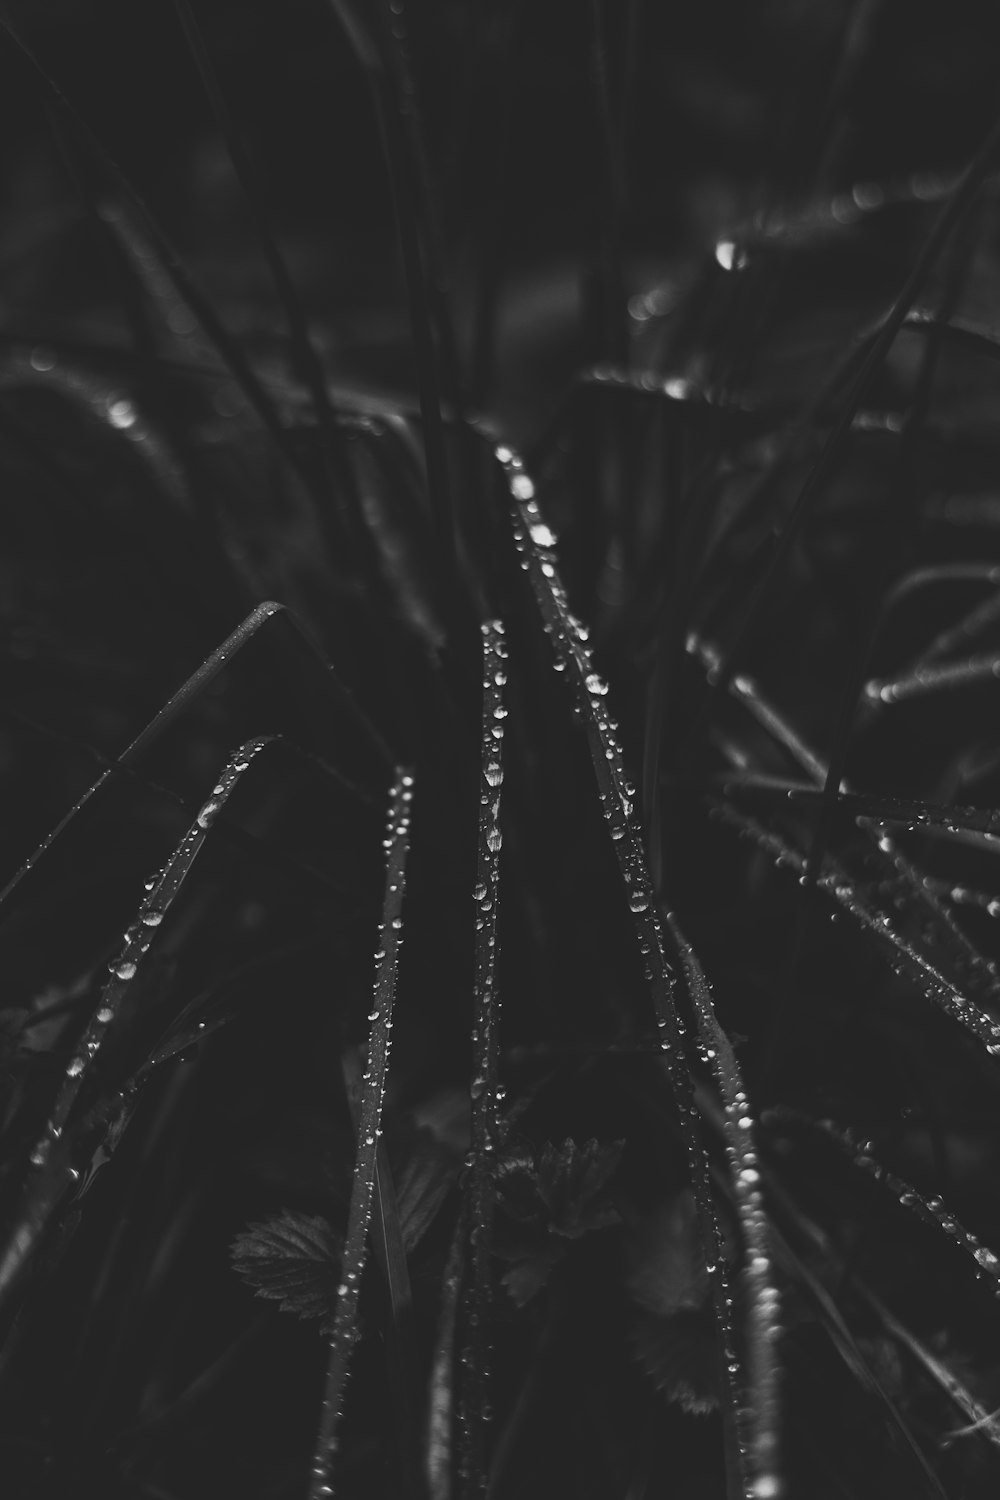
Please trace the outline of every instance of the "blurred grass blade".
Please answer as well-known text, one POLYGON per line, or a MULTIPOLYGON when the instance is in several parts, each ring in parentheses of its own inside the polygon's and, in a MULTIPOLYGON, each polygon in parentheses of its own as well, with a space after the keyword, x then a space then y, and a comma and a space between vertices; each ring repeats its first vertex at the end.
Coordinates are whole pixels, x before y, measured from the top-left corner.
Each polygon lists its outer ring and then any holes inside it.
POLYGON ((347 35, 368 80, 383 145, 401 259, 406 280, 410 322, 417 367, 428 490, 444 559, 454 559, 457 542, 454 511, 444 438, 438 359, 432 326, 431 301, 426 260, 426 243, 422 246, 416 206, 418 192, 417 167, 409 155, 401 115, 401 101, 397 99, 384 53, 379 19, 353 0, 329 0, 330 8, 347 35))
POLYGON ((307 466, 303 463, 271 397, 243 353, 146 208, 130 180, 76 110, 5 15, 0 12, 0 24, 26 63, 45 97, 85 147, 95 164, 120 196, 120 201, 107 209, 106 218, 130 257, 140 263, 147 257, 139 249, 139 242, 150 253, 221 359, 289 467, 312 493, 315 488, 307 466))
POLYGON ((483 623, 483 692, 477 870, 473 895, 476 913, 473 1042, 473 1075, 471 1087, 472 1161, 467 1194, 467 1216, 471 1232, 471 1280, 463 1302, 461 1427, 462 1431, 461 1475, 464 1497, 485 1496, 488 1479, 488 1438, 491 1413, 491 1345, 493 1306, 492 1264, 498 1093, 499 1002, 496 971, 501 835, 499 815, 503 780, 504 690, 507 673, 507 649, 503 623, 498 619, 483 623))
POLYGON ((340 492, 339 505, 343 521, 349 526, 352 518, 353 476, 336 419, 320 357, 310 336, 307 321, 285 260, 272 229, 258 176, 228 105, 206 42, 189 0, 171 0, 226 145, 236 175, 253 216, 256 232, 286 321, 293 355, 300 375, 312 399, 317 425, 326 445, 326 453, 340 492))
MULTIPOLYGON (((809 513, 833 471, 858 409, 862 406, 937 257, 976 198, 979 189, 993 167, 1000 142, 1000 116, 994 122, 974 158, 958 180, 926 238, 914 264, 875 334, 817 459, 778 532, 770 556, 730 632, 730 639, 712 683, 715 694, 727 686, 751 644, 785 563, 809 513)), ((708 705, 691 731, 692 738, 701 732, 708 705)))
POLYGON ((441 1284, 440 1304, 430 1378, 426 1464, 428 1483, 431 1500, 451 1500, 454 1453, 455 1359, 459 1304, 466 1260, 467 1218, 463 1207, 458 1216, 441 1284))
POLYGON ((358 1335, 358 1305, 377 1166, 377 1154, 388 1065, 401 934, 406 865, 409 850, 413 777, 400 767, 390 794, 385 843, 387 858, 381 923, 376 953, 373 1008, 369 1015, 370 1027, 367 1065, 364 1073, 357 1151, 342 1264, 343 1281, 339 1285, 319 1427, 310 1475, 309 1500, 319 1500, 334 1493, 330 1477, 337 1448, 345 1387, 352 1351, 358 1335))

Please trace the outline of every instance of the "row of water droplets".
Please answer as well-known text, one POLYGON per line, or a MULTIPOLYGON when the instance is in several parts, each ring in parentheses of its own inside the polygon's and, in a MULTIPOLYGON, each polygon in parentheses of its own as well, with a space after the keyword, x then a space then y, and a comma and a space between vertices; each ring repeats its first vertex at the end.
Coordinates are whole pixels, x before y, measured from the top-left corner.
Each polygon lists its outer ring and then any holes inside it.
POLYGON ((473 1030, 473 1075, 471 1085, 472 1150, 469 1158, 468 1213, 472 1274, 462 1306, 465 1326, 461 1360, 463 1370, 461 1476, 467 1494, 486 1494, 487 1471, 484 1423, 490 1419, 492 1280, 491 1269, 495 1187, 493 1171, 500 1093, 497 1075, 500 1007, 496 973, 500 851, 502 844, 500 813, 503 777, 504 702, 508 654, 503 621, 490 619, 481 625, 483 674, 480 793, 479 798, 477 869, 473 896, 475 907, 475 958, 473 1030))
MULTIPOLYGON (((949 835, 975 837, 990 849, 1000 846, 1000 818, 990 810, 971 808, 930 808, 919 803, 856 796, 843 781, 838 796, 856 805, 885 803, 881 819, 858 815, 856 823, 871 838, 872 854, 890 877, 893 903, 903 912, 913 899, 924 909, 925 917, 942 931, 964 982, 996 992, 998 972, 996 963, 984 956, 943 905, 932 883, 904 857, 892 836, 891 827, 896 824, 911 832, 923 827, 936 827, 949 835)), ((827 767, 776 709, 764 699, 754 680, 737 674, 729 689, 793 756, 820 787, 826 781, 827 767)), ((687 650, 701 661, 710 683, 718 673, 720 657, 716 647, 692 634, 688 639, 687 650)), ((794 850, 775 835, 771 852, 777 865, 787 864, 797 869, 802 883, 806 872, 794 850)), ((852 885, 841 875, 832 881, 839 900, 852 885)), ((979 1034, 989 1047, 1000 1040, 1000 1030, 987 1036, 981 1028, 979 1034)), ((1000 903, 988 898, 984 904, 989 914, 1000 916, 1000 903)), ((791 803, 803 797, 803 789, 788 788, 785 794, 791 803)), ((961 901, 965 891, 951 891, 951 900, 961 901)), ((883 913, 877 924, 883 929, 889 925, 883 913)), ((738 783, 725 787, 727 794, 739 789, 738 783)), ((914 949, 917 960, 926 968, 926 960, 914 949)), ((747 826, 760 827, 750 819, 747 826)))
MULTIPOLYGON (((901 913, 907 913, 915 904, 920 907, 928 934, 932 933, 947 953, 956 978, 961 985, 992 1001, 999 999, 997 962, 983 954, 965 931, 930 879, 907 856, 897 843, 892 825, 862 816, 856 819, 858 826, 869 833, 883 862, 892 872, 891 883, 884 880, 879 883, 901 913)), ((961 901, 962 889, 949 886, 944 894, 952 901, 961 901)), ((931 827, 929 818, 902 824, 910 832, 922 823, 931 827)), ((936 824, 947 831, 954 825, 946 818, 936 824)))
POLYGON ((382 915, 376 952, 372 1010, 368 1013, 369 1029, 368 1057, 362 1080, 361 1113, 346 1236, 333 1330, 330 1337, 329 1360, 316 1447, 310 1474, 310 1500, 333 1496, 329 1473, 336 1450, 346 1382, 358 1328, 358 1304, 372 1204, 393 1022, 393 1008, 402 936, 402 910, 412 811, 413 775, 400 767, 391 790, 383 848, 387 856, 382 915))
MULTIPOLYGON (((627 774, 617 726, 607 706, 608 685, 595 670, 587 643, 588 630, 573 614, 556 566, 556 537, 543 519, 535 498, 535 487, 520 458, 508 445, 495 450, 505 474, 511 499, 513 535, 520 562, 531 583, 544 628, 554 652, 554 669, 570 680, 589 743, 602 809, 625 885, 656 1018, 660 1053, 664 1059, 676 1106, 698 1212, 699 1230, 709 1272, 731 1411, 738 1412, 740 1401, 739 1365, 734 1340, 734 1307, 723 1251, 722 1237, 712 1193, 709 1160, 702 1137, 691 1072, 684 1044, 686 1028, 677 1007, 675 976, 666 957, 663 930, 635 812, 636 792, 627 774)), ((745 1496, 750 1497, 747 1455, 741 1445, 740 1456, 745 1496)))
POLYGON ((905 1208, 931 1227, 942 1233, 975 1262, 977 1279, 989 1281, 993 1294, 1000 1297, 1000 1258, 959 1222, 937 1195, 927 1196, 886 1168, 876 1157, 874 1143, 859 1133, 828 1118, 814 1119, 784 1106, 770 1111, 770 1117, 779 1122, 786 1121, 819 1132, 845 1154, 854 1166, 882 1186, 905 1208))
POLYGON ((865 696, 869 701, 889 705, 938 692, 962 688, 976 683, 1000 679, 1000 654, 995 651, 975 654, 961 661, 941 663, 927 663, 909 672, 890 679, 870 679, 865 686, 865 696))
POLYGON ((779 1365, 774 1345, 781 1334, 780 1295, 774 1278, 768 1220, 764 1205, 753 1119, 743 1078, 731 1042, 718 1021, 708 981, 693 949, 685 940, 672 917, 668 916, 684 965, 699 1032, 699 1051, 711 1070, 723 1102, 725 1145, 744 1242, 745 1258, 742 1276, 747 1316, 747 1386, 745 1403, 741 1409, 741 1445, 746 1455, 750 1494, 757 1500, 776 1500, 783 1492, 779 1453, 780 1431, 779 1365))
POLYGON ((145 882, 146 894, 136 918, 124 934, 121 950, 109 966, 110 976, 102 988, 99 1003, 69 1060, 44 1132, 31 1151, 30 1164, 34 1170, 26 1186, 25 1197, 11 1241, 0 1256, 0 1296, 7 1289, 33 1249, 64 1192, 80 1178, 78 1168, 60 1159, 51 1160, 61 1143, 66 1122, 76 1098, 165 915, 192 866, 213 821, 255 757, 271 740, 259 737, 243 744, 227 763, 210 796, 160 872, 145 882))
MULTIPOLYGON (((924 994, 980 1041, 992 1056, 1000 1056, 1000 1024, 938 971, 924 954, 897 931, 888 913, 874 910, 861 895, 845 871, 836 866, 820 875, 817 885, 860 926, 891 947, 893 955, 890 961, 894 972, 914 979, 924 994)), ((775 832, 765 828, 755 819, 728 804, 716 802, 709 808, 714 817, 732 826, 768 854, 776 869, 786 868, 797 874, 801 884, 806 882, 806 859, 775 832)))

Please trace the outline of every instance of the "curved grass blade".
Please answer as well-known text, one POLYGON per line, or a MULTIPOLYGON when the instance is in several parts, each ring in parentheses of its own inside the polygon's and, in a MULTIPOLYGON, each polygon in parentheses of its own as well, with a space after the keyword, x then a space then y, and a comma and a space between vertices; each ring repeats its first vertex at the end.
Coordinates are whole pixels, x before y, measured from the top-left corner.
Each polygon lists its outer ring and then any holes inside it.
MULTIPOLYGON (((895 1318, 861 1278, 851 1275, 852 1288, 872 1309, 889 1334, 901 1344, 969 1419, 985 1428, 990 1441, 1000 1442, 1000 1427, 947 1367, 895 1318)), ((926 1477, 927 1465, 902 1415, 879 1385, 859 1347, 837 1341, 845 1334, 854 1343, 842 1318, 840 1330, 828 1322, 827 1331, 862 1385, 872 1389, 885 1403, 893 1426, 918 1461, 926 1477)), ((843 1281, 849 1270, 834 1249, 827 1235, 795 1205, 770 1173, 769 1190, 799 1234, 820 1254, 838 1281, 843 1281)), ((797 1274, 811 1276, 801 1259, 783 1238, 780 1245, 797 1274)), ((837 1308, 820 1284, 814 1277, 805 1289, 814 1295, 818 1289, 828 1300, 816 1299, 819 1310, 825 1314, 828 1307, 837 1308)), ((934 1494, 941 1494, 936 1476, 931 1476, 934 1494)))
MULTIPOLYGON (((496 449, 510 492, 513 534, 520 561, 532 588, 544 628, 555 654, 554 667, 571 681, 586 733, 603 812, 633 916, 657 1024, 660 1048, 675 1101, 698 1213, 699 1230, 706 1264, 712 1268, 711 1282, 728 1408, 734 1431, 738 1434, 739 1392, 737 1374, 739 1367, 733 1337, 733 1307, 720 1230, 711 1191, 709 1159, 696 1122, 692 1072, 685 1048, 686 1027, 677 1004, 676 979, 666 954, 662 925, 634 811, 636 790, 627 777, 617 727, 606 705, 607 683, 595 672, 587 643, 587 629, 571 614, 567 595, 557 574, 553 535, 542 519, 535 497, 535 487, 521 460, 508 445, 496 449)), ((746 1454, 737 1443, 738 1484, 746 1500, 751 1500, 746 1454)))
POLYGON ((110 977, 102 989, 98 1006, 79 1039, 67 1066, 44 1132, 31 1154, 29 1179, 13 1229, 0 1255, 0 1303, 6 1300, 62 1198, 79 1174, 68 1162, 62 1140, 64 1128, 83 1083, 162 922, 198 856, 213 823, 256 756, 274 741, 268 737, 246 741, 229 759, 209 798, 161 871, 148 884, 148 891, 135 921, 125 933, 121 951, 111 964, 110 977))
POLYGON ((925 1224, 941 1233, 974 1261, 977 1279, 991 1281, 994 1295, 1000 1296, 1000 1259, 948 1211, 939 1196, 926 1197, 911 1184, 890 1171, 873 1155, 873 1142, 830 1119, 816 1119, 786 1106, 777 1106, 767 1112, 768 1122, 789 1123, 820 1135, 838 1149, 855 1167, 887 1190, 901 1206, 911 1212, 925 1224))
POLYGON ((188 0, 171 0, 224 140, 237 178, 252 213, 258 238, 284 315, 299 374, 310 394, 319 431, 323 434, 329 458, 344 496, 341 505, 343 520, 350 521, 346 501, 353 498, 353 475, 344 448, 321 361, 309 332, 308 325, 285 260, 272 229, 258 177, 228 104, 199 23, 188 0))
POLYGON ((73 819, 110 778, 130 767, 170 727, 190 704, 196 701, 235 655, 244 649, 264 626, 273 621, 277 640, 290 669, 298 674, 305 667, 317 689, 316 696, 329 699, 357 724, 383 764, 392 764, 392 755, 382 737, 321 655, 294 615, 279 603, 268 601, 257 606, 217 649, 213 651, 150 721, 118 758, 98 777, 0 890, 0 907, 56 841, 73 819))
POLYGON ((342 1264, 344 1278, 339 1285, 321 1413, 309 1484, 309 1500, 320 1500, 335 1493, 329 1478, 337 1448, 344 1393, 351 1354, 358 1335, 358 1302, 375 1182, 383 1100, 385 1092, 401 934, 406 864, 409 849, 413 776, 399 768, 390 796, 385 845, 387 857, 384 895, 376 964, 367 1064, 362 1080, 363 1088, 357 1151, 342 1264))
MULTIPOLYGON (((777 535, 769 559, 742 608, 712 686, 716 692, 728 685, 754 636, 778 578, 815 500, 830 477, 858 409, 862 406, 883 363, 904 323, 931 267, 971 205, 991 169, 1000 143, 1000 116, 994 122, 978 151, 955 185, 926 238, 917 259, 871 341, 819 455, 777 535)), ((691 729, 692 738, 703 730, 708 704, 691 729)))
POLYGON ((315 489, 312 476, 300 457, 266 389, 241 350, 144 205, 129 178, 82 118, 5 15, 0 14, 0 25, 29 68, 46 100, 87 150, 96 165, 121 197, 117 205, 104 204, 102 212, 130 257, 140 263, 148 258, 138 247, 148 251, 227 368, 283 458, 311 494, 315 489))
POLYGON ((978 1432, 995 1447, 1000 1447, 1000 1411, 990 1411, 980 1403, 947 1365, 893 1315, 865 1284, 856 1279, 855 1288, 874 1311, 888 1334, 903 1347, 962 1413, 970 1426, 947 1433, 947 1442, 978 1432))
POLYGON ((770 1500, 784 1493, 780 1461, 780 1373, 773 1345, 780 1328, 780 1296, 774 1279, 769 1239, 770 1227, 763 1201, 753 1119, 742 1074, 731 1043, 716 1016, 710 986, 695 951, 685 939, 672 913, 666 916, 683 965, 701 1039, 701 1049, 711 1068, 724 1105, 723 1127, 734 1195, 744 1239, 746 1259, 742 1277, 747 1305, 747 1401, 740 1409, 751 1494, 758 1500, 770 1500))
POLYGON ((772 1227, 772 1242, 789 1275, 796 1280, 801 1290, 813 1304, 819 1321, 834 1348, 857 1383, 879 1402, 887 1417, 891 1430, 902 1448, 909 1455, 921 1477, 925 1491, 937 1500, 950 1500, 930 1465, 905 1418, 874 1372, 831 1295, 794 1249, 777 1227, 772 1227))
POLYGON ((433 335, 430 290, 416 207, 418 188, 416 165, 409 157, 399 105, 378 37, 373 35, 368 15, 352 0, 329 0, 330 9, 343 27, 364 71, 371 91, 387 167, 398 241, 407 287, 411 329, 419 379, 419 391, 428 488, 444 557, 454 558, 456 543, 453 502, 445 448, 437 354, 433 335))
POLYGON ((471 1087, 472 1161, 467 1193, 468 1221, 471 1226, 471 1280, 463 1302, 464 1342, 461 1358, 463 1377, 461 1408, 462 1451, 460 1473, 464 1496, 485 1496, 488 1477, 487 1439, 491 1412, 490 1393, 491 1326, 493 1297, 492 1266, 498 1091, 499 1002, 496 973, 501 834, 499 818, 503 772, 502 752, 505 711, 503 690, 507 674, 507 648, 501 620, 483 622, 483 683, 480 794, 476 883, 473 894, 476 910, 473 1046, 473 1077, 471 1087))

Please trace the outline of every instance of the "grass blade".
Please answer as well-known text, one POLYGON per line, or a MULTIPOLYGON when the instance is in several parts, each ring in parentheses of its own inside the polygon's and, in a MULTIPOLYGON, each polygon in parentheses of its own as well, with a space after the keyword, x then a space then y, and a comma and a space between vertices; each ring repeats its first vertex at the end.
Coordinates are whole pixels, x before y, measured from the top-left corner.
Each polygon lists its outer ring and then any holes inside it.
POLYGON ((298 675, 307 670, 317 693, 309 700, 326 699, 355 722, 383 763, 392 764, 392 756, 384 740, 324 659, 294 615, 282 605, 269 600, 257 606, 237 628, 202 663, 114 762, 98 777, 0 890, 0 907, 59 838, 78 813, 111 777, 133 766, 138 759, 214 681, 229 661, 245 648, 267 624, 274 622, 273 630, 288 667, 298 675))
MULTIPOLYGON (((739 1367, 733 1337, 733 1310, 719 1226, 711 1192, 709 1159, 696 1122, 692 1073, 685 1049, 686 1026, 678 1008, 676 978, 666 955, 663 929, 634 811, 637 791, 628 779, 616 726, 606 706, 607 685, 593 669, 585 627, 571 614, 567 596, 556 571, 554 537, 541 518, 533 484, 520 459, 509 447, 500 447, 496 455, 504 470, 511 498, 514 539, 522 565, 530 581, 544 629, 555 653, 555 667, 571 681, 584 723, 602 808, 633 916, 654 1009, 661 1051, 675 1100, 698 1212, 699 1231, 706 1263, 712 1269, 711 1282, 730 1417, 738 1434, 739 1389, 736 1373, 739 1367)), ((752 1500, 744 1450, 738 1445, 738 1481, 743 1495, 752 1500)))
POLYGON ((358 1332, 358 1303, 375 1183, 378 1145, 389 1055, 401 933, 406 864, 409 849, 413 776, 400 768, 391 791, 385 843, 387 860, 379 943, 375 957, 376 968, 367 1065, 363 1077, 360 1126, 345 1245, 342 1259, 343 1279, 339 1287, 319 1427, 310 1475, 309 1500, 319 1500, 334 1493, 330 1476, 338 1440, 348 1368, 358 1332))
MULTIPOLYGON (((896 964, 907 972, 927 998, 975 1037, 992 1057, 1000 1057, 1000 1024, 947 977, 912 943, 896 931, 887 915, 868 903, 842 868, 828 859, 825 869, 817 881, 817 887, 851 916, 858 926, 891 949, 896 964)), ((776 865, 790 869, 802 877, 806 872, 806 858, 779 835, 726 804, 712 803, 712 810, 721 821, 734 827, 770 855, 776 865)))
POLYGON ((784 1493, 780 1462, 779 1368, 773 1344, 780 1327, 780 1296, 774 1279, 769 1238, 770 1226, 763 1204, 753 1119, 742 1074, 729 1038, 717 1019, 709 984, 694 950, 684 937, 674 917, 666 916, 683 964, 705 1055, 709 1062, 724 1105, 723 1126, 735 1200, 743 1233, 746 1259, 742 1278, 747 1302, 747 1400, 741 1411, 751 1493, 755 1500, 769 1500, 784 1493))
POLYGON ((462 1438, 461 1475, 464 1495, 484 1496, 487 1488, 492 1301, 492 1258, 498 1094, 499 1002, 496 979, 499 860, 502 839, 499 818, 503 773, 502 750, 506 710, 503 705, 507 652, 503 622, 491 619, 482 625, 483 651, 482 731, 477 871, 474 897, 476 912, 472 1104, 472 1164, 468 1190, 468 1221, 471 1226, 471 1280, 462 1306, 466 1340, 461 1359, 464 1375, 461 1409, 462 1438))
POLYGON ((228 105, 200 26, 188 0, 173 0, 174 8, 228 150, 237 177, 253 216, 258 239, 283 311, 298 372, 310 394, 317 424, 324 438, 329 459, 342 494, 340 505, 343 521, 351 523, 347 501, 353 499, 353 477, 342 442, 321 361, 310 335, 307 322, 283 255, 271 227, 258 177, 228 105))
POLYGON ((30 1155, 31 1170, 23 1202, 12 1232, 0 1256, 0 1303, 6 1300, 59 1203, 79 1174, 68 1162, 61 1143, 66 1122, 104 1040, 160 926, 202 848, 212 824, 257 755, 274 741, 268 737, 246 741, 229 759, 213 791, 163 869, 148 885, 148 892, 133 923, 125 933, 122 949, 111 965, 111 976, 102 989, 98 1006, 77 1043, 67 1066, 44 1132, 30 1155))
POLYGON ((6 16, 0 15, 0 24, 28 66, 46 100, 84 146, 102 175, 112 184, 121 201, 102 206, 102 213, 130 258, 141 264, 147 257, 143 249, 155 258, 158 268, 195 319, 209 344, 215 349, 288 466, 312 493, 315 487, 307 466, 302 462, 270 396, 243 353, 146 208, 131 181, 62 92, 6 16))
POLYGON ((872 1153, 872 1142, 829 1119, 814 1119, 788 1107, 780 1106, 768 1111, 768 1122, 790 1123, 820 1135, 838 1149, 855 1167, 887 1190, 897 1202, 927 1225, 945 1236, 975 1263, 977 1278, 990 1280, 995 1295, 1000 1295, 1000 1259, 948 1211, 938 1196, 926 1197, 911 1184, 888 1170, 872 1153))

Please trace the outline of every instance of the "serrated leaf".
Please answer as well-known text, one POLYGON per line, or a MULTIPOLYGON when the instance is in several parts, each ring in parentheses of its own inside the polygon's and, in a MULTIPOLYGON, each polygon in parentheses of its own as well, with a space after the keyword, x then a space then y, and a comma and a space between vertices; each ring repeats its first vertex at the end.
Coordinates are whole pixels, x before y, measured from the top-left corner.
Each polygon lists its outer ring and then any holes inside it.
POLYGON ((642 1312, 634 1318, 631 1328, 631 1345, 637 1361, 667 1400, 678 1403, 689 1414, 703 1415, 714 1411, 718 1405, 717 1352, 713 1314, 706 1302, 698 1308, 682 1310, 666 1318, 642 1312))
POLYGON ((551 1231, 569 1238, 577 1238, 588 1232, 620 1222, 620 1216, 606 1196, 605 1190, 620 1161, 624 1143, 619 1141, 603 1147, 593 1138, 581 1147, 568 1138, 560 1148, 549 1142, 543 1150, 537 1177, 537 1191, 549 1214, 551 1231))
POLYGON ((329 1318, 336 1302, 340 1274, 342 1239, 324 1217, 285 1210, 278 1217, 248 1226, 234 1241, 232 1251, 234 1269, 254 1291, 257 1296, 278 1301, 280 1308, 304 1318, 329 1318))
POLYGON ((395 1174, 395 1191, 405 1250, 410 1253, 433 1222, 450 1188, 457 1169, 451 1154, 440 1145, 428 1127, 418 1127, 404 1161, 395 1174))
POLYGON ((511 1261, 510 1267, 503 1275, 501 1279, 515 1305, 519 1308, 526 1306, 546 1284, 553 1269, 567 1254, 567 1248, 555 1241, 551 1241, 543 1246, 511 1253, 508 1257, 511 1261))

